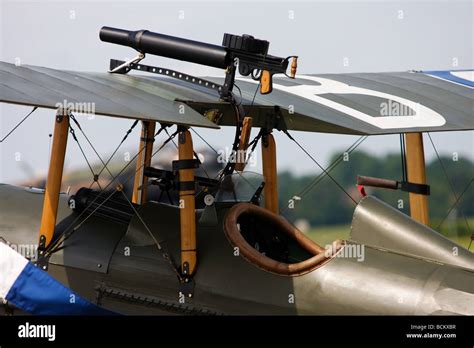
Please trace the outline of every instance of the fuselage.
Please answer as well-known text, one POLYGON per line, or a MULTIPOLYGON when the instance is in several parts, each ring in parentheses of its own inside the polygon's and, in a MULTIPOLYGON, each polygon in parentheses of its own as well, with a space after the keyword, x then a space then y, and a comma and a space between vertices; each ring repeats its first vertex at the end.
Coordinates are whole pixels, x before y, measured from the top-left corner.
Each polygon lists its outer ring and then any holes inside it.
MULTIPOLYGON (((181 285, 174 270, 158 249, 141 221, 135 217, 127 224, 94 217, 76 231, 65 248, 52 255, 48 271, 54 277, 93 302, 122 314, 270 314, 356 315, 384 314, 389 315, 416 314, 474 314, 474 273, 471 269, 348 240, 336 255, 319 267, 301 276, 281 276, 264 271, 240 256, 226 238, 223 231, 223 221, 229 206, 217 206, 217 225, 198 224, 197 231, 198 266, 193 281, 192 297, 183 296, 181 285)), ((43 194, 8 185, 0 185, 0 236, 14 246, 37 244, 43 194)), ((179 260, 179 208, 165 204, 149 202, 140 207, 139 212, 146 224, 173 260, 179 260)), ((75 216, 68 207, 67 197, 62 195, 60 205, 58 231, 67 227, 75 216)), ((198 222, 201 213, 197 211, 198 222)))

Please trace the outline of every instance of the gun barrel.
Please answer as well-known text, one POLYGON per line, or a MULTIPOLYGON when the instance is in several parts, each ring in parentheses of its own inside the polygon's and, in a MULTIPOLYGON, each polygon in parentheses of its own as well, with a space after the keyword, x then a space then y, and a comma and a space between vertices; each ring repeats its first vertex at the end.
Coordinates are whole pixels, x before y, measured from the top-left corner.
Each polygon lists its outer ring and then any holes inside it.
POLYGON ((224 47, 206 43, 150 32, 146 30, 132 31, 108 27, 103 27, 100 31, 100 40, 102 41, 131 47, 141 52, 204 65, 224 69, 228 66, 228 52, 224 47))

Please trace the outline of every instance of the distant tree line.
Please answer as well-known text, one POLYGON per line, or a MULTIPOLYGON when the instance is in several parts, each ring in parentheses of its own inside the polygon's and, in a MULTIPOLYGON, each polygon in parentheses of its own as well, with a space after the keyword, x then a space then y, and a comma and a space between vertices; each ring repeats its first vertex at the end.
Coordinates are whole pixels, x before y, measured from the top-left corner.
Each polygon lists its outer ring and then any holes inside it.
MULTIPOLYGON (((355 205, 353 201, 327 176, 309 190, 305 191, 314 181, 320 171, 316 169, 316 175, 297 176, 288 171, 279 173, 279 197, 280 209, 289 220, 306 219, 311 226, 339 224, 350 224, 355 205)), ((441 159, 443 167, 436 157, 427 164, 427 179, 431 189, 429 200, 430 218, 435 223, 445 219, 449 211, 461 194, 466 190, 451 213, 451 218, 460 218, 463 214, 467 217, 474 217, 474 183, 467 187, 474 176, 474 163, 468 159, 460 157, 454 158, 443 156, 441 159), (446 171, 449 179, 444 175, 443 166, 446 171), (457 196, 452 193, 453 188, 457 196)), ((402 177, 401 159, 399 154, 390 154, 384 157, 376 157, 364 152, 358 151, 351 154, 329 173, 352 197, 358 197, 356 186, 357 175, 364 175, 397 180, 401 181, 402 177)), ((409 214, 409 206, 408 193, 398 190, 368 189, 367 193, 375 195, 389 204, 409 214)), ((339 154, 331 157, 331 163, 337 159, 339 154)))

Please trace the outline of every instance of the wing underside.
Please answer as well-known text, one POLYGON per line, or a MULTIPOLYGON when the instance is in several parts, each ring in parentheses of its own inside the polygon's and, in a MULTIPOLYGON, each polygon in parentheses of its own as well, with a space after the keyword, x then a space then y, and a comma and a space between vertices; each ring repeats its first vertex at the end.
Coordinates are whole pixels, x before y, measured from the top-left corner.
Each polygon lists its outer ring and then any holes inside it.
MULTIPOLYGON (((266 95, 255 94, 258 83, 248 79, 237 79, 234 91, 241 100, 247 113, 252 116, 256 127, 277 125, 292 130, 349 134, 387 134, 413 132, 474 130, 474 71, 428 71, 418 72, 302 75, 296 79, 274 78, 273 93, 266 95)), ((192 126, 218 128, 219 125, 228 126, 236 124, 233 110, 228 103, 221 102, 216 91, 171 78, 142 75, 123 75, 103 73, 70 72, 32 66, 21 66, 0 62, 0 101, 10 103, 51 108, 66 105, 73 111, 75 106, 94 105, 94 114, 139 119, 192 126), (223 115, 218 126, 202 115, 209 109, 219 109, 223 115)), ((206 78, 221 85, 224 79, 216 78, 206 78)))

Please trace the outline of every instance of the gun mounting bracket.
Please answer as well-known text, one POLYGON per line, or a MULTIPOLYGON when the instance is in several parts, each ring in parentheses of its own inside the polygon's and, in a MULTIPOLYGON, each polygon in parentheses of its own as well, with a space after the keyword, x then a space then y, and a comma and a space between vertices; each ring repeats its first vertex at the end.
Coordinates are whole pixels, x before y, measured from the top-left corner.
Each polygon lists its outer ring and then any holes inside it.
POLYGON ((125 74, 129 72, 132 68, 132 65, 135 65, 145 58, 145 54, 140 52, 137 56, 127 61, 124 61, 110 60, 110 68, 109 73, 114 73, 125 74), (118 62, 120 64, 115 64, 118 62))
POLYGON ((264 133, 267 134, 271 133, 274 129, 285 132, 287 128, 283 114, 280 107, 276 105, 272 109, 274 110, 269 110, 266 113, 265 123, 263 127, 264 133))
POLYGON ((220 94, 223 88, 223 86, 217 83, 180 72, 170 69, 159 67, 142 64, 138 64, 141 59, 137 61, 131 60, 127 62, 114 59, 110 59, 110 72, 113 73, 125 74, 132 70, 141 71, 149 73, 161 75, 173 78, 180 80, 206 88, 217 91, 220 94))

